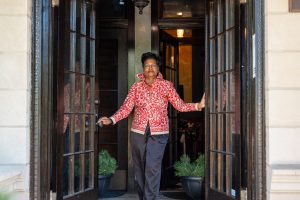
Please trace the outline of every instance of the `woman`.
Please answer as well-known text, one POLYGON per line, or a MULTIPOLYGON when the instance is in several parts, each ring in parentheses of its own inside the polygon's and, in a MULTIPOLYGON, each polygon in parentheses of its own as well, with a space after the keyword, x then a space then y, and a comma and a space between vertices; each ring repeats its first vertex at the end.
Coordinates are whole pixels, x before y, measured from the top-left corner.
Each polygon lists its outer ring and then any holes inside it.
POLYGON ((143 66, 143 73, 137 75, 140 80, 133 84, 121 108, 111 117, 103 117, 99 119, 98 123, 105 125, 115 124, 122 119, 126 118, 135 107, 133 122, 131 128, 131 139, 132 153, 135 175, 135 180, 137 184, 138 192, 140 200, 155 200, 158 196, 160 184, 162 158, 163 158, 165 147, 168 140, 169 128, 167 111, 168 103, 169 101, 179 112, 201 111, 204 106, 204 95, 200 103, 186 103, 180 98, 171 82, 163 79, 162 75, 159 71, 160 62, 158 56, 155 54, 149 52, 143 54, 141 58, 143 66))

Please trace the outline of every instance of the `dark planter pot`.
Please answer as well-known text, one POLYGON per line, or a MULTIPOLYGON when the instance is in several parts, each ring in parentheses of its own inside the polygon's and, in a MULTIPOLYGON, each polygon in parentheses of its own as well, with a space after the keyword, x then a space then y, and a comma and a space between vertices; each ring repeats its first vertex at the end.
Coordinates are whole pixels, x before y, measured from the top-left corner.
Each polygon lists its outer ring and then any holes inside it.
POLYGON ((99 193, 99 197, 101 197, 105 196, 105 195, 107 192, 110 182, 111 178, 113 174, 108 174, 110 175, 104 175, 106 176, 99 175, 98 178, 98 183, 99 193))
POLYGON ((184 190, 188 196, 195 200, 199 200, 203 198, 203 178, 199 177, 181 177, 182 187, 183 185, 184 190))

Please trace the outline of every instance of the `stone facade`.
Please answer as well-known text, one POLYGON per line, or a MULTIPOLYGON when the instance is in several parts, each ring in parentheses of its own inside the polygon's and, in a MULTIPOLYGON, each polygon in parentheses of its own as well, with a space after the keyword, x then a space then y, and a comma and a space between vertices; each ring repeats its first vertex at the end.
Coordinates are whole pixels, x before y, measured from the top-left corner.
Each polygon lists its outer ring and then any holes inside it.
POLYGON ((31 51, 31 0, 0 0, 0 30, 1 34, 0 41, 0 97, 1 101, 0 108, 0 182, 0 188, 5 187, 9 190, 15 192, 15 198, 20 200, 25 199, 29 199, 29 145, 30 93, 31 61, 30 63, 31 51))
POLYGON ((289 13, 288 8, 289 3, 288 0, 266 0, 265 21, 266 27, 265 40, 265 54, 266 72, 265 76, 266 96, 266 114, 267 148, 268 199, 273 200, 279 200, 300 199, 300 155, 296 152, 299 152, 300 148, 298 141, 300 141, 300 108, 298 104, 300 97, 300 28, 299 24, 300 20, 300 13, 289 13))

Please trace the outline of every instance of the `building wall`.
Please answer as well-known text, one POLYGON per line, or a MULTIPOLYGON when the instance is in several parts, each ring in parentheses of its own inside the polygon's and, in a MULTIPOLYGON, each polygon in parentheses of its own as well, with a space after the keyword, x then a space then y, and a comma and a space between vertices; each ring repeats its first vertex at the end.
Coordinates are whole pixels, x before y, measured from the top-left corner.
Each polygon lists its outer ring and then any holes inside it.
POLYGON ((31 0, 0 0, 0 31, 1 35, 0 40, 0 100, 1 98, 0 110, 0 188, 5 187, 16 192, 15 199, 29 199, 29 132, 29 128, 30 92, 30 81, 31 33, 31 0))
POLYGON ((266 0, 265 20, 266 36, 265 52, 266 70, 265 78, 266 94, 266 104, 267 148, 267 167, 268 177, 267 181, 268 191, 268 199, 275 200, 280 199, 284 200, 295 199, 300 199, 300 154, 298 153, 300 149, 299 140, 300 142, 300 108, 298 105, 300 98, 300 18, 300 13, 288 13, 288 0, 266 0))

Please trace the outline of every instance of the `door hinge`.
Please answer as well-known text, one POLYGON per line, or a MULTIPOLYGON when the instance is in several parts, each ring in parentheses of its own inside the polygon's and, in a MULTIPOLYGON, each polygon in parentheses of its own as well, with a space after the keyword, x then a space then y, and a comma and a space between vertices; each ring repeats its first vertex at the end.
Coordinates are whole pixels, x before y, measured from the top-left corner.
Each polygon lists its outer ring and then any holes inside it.
POLYGON ((240 194, 240 195, 241 198, 239 199, 243 200, 247 200, 247 189, 241 189, 240 194))

